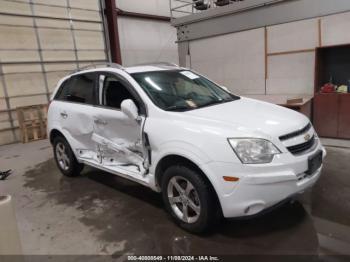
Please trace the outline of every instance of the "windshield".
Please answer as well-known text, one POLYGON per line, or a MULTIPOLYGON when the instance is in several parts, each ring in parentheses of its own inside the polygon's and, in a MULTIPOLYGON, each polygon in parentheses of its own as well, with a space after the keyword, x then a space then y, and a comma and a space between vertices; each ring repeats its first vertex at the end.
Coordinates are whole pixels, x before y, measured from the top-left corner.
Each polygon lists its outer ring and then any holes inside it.
POLYGON ((184 111, 191 110, 211 105, 229 102, 240 98, 233 95, 223 90, 223 89, 207 79, 192 72, 187 70, 165 70, 163 71, 157 71, 137 73, 130 74, 139 84, 157 106, 165 110, 172 111, 184 111))

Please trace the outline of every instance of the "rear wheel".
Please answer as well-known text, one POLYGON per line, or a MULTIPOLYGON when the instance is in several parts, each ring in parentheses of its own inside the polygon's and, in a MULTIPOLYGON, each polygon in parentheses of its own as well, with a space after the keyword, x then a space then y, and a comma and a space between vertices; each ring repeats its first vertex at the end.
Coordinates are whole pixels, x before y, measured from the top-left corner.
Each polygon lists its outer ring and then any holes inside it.
POLYGON ((67 141, 63 137, 59 136, 54 139, 54 155, 56 162, 57 165, 63 175, 71 177, 76 176, 78 176, 82 170, 84 166, 84 165, 79 163, 76 159, 72 150, 67 141))
POLYGON ((206 180, 199 173, 199 172, 185 166, 171 166, 165 172, 162 181, 162 193, 164 202, 167 209, 174 219, 177 224, 186 230, 191 232, 198 233, 205 231, 212 225, 215 220, 217 212, 217 208, 215 203, 215 199, 212 191, 206 180))

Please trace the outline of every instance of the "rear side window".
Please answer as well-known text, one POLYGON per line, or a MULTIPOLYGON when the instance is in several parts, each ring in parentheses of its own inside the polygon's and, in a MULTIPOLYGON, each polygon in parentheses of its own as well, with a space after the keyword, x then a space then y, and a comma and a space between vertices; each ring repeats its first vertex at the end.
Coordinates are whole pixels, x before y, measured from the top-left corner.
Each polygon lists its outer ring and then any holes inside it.
POLYGON ((61 86, 55 98, 55 99, 63 101, 67 101, 72 102, 88 104, 96 104, 95 101, 94 87, 95 85, 95 73, 90 73, 88 74, 84 74, 73 76, 65 81, 61 86))
POLYGON ((71 80, 71 78, 69 78, 63 82, 57 92, 54 99, 57 100, 66 100, 66 97, 69 91, 71 80))

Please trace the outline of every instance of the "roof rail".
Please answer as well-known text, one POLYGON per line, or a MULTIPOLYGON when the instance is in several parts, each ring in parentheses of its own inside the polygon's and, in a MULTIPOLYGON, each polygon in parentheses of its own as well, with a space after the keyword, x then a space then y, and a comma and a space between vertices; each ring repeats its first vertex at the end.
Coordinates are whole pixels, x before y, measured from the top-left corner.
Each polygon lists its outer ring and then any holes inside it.
POLYGON ((88 66, 81 67, 77 69, 72 72, 73 73, 79 72, 85 70, 92 69, 100 67, 107 67, 120 69, 124 69, 124 67, 119 64, 115 63, 105 62, 107 63, 100 63, 94 64, 96 63, 91 63, 91 65, 86 65, 88 66))
POLYGON ((146 63, 142 63, 133 65, 131 66, 158 66, 156 65, 161 66, 165 66, 176 67, 180 67, 177 64, 169 62, 150 62, 146 63))

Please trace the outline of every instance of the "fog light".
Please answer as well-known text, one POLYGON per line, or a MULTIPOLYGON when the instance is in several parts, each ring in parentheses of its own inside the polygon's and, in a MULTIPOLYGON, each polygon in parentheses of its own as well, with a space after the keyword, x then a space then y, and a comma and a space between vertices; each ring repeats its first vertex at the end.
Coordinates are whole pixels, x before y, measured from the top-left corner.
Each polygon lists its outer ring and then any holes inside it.
POLYGON ((250 205, 245 208, 244 213, 247 215, 252 215, 256 214, 260 212, 265 208, 265 204, 263 203, 257 202, 259 203, 255 203, 250 205))

